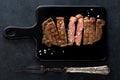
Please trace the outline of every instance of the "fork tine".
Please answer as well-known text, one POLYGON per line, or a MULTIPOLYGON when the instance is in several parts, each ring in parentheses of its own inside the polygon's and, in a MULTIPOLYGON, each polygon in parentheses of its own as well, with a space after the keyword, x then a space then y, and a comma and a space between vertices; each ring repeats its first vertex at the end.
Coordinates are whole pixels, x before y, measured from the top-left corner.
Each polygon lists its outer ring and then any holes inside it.
POLYGON ((34 73, 44 73, 46 70, 44 66, 42 65, 40 66, 27 66, 27 67, 23 69, 17 70, 14 72, 21 72, 34 73))
POLYGON ((44 72, 40 70, 32 70, 28 69, 30 70, 18 70, 14 72, 21 73, 21 72, 28 73, 39 73, 43 74, 44 72))

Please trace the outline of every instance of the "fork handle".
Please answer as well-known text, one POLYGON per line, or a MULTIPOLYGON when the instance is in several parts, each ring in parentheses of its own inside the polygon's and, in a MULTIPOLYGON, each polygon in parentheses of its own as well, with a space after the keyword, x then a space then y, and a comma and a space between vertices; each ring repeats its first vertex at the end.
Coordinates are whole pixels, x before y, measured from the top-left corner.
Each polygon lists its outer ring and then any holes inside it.
POLYGON ((102 66, 92 67, 80 67, 82 68, 76 67, 72 67, 66 68, 66 72, 69 73, 84 73, 95 74, 108 75, 110 72, 110 68, 109 67, 105 65, 106 66, 102 66))

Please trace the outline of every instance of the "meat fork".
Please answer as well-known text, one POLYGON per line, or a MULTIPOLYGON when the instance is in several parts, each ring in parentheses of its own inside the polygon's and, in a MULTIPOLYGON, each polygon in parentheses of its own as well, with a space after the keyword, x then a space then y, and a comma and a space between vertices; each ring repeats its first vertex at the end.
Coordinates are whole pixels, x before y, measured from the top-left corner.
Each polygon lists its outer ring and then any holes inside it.
POLYGON ((94 74, 108 75, 110 72, 110 68, 106 65, 102 66, 90 67, 71 67, 57 68, 46 68, 46 67, 42 65, 40 66, 30 66, 25 68, 27 69, 23 70, 20 70, 16 72, 21 72, 34 73, 41 73, 42 74, 46 72, 59 72, 72 73, 81 73, 94 74))

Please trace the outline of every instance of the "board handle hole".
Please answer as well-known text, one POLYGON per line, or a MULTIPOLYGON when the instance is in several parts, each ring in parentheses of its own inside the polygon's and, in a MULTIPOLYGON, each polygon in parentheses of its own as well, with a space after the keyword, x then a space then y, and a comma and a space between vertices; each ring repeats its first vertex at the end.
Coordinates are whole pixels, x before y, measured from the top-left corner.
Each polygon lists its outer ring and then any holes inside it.
POLYGON ((16 35, 15 31, 13 30, 7 29, 6 32, 6 36, 12 37, 16 35))

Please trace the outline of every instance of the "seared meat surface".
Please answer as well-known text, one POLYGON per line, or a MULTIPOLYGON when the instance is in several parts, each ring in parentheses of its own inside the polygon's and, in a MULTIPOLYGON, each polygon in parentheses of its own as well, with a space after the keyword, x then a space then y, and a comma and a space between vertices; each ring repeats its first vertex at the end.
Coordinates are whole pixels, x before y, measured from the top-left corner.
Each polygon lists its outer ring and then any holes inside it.
POLYGON ((90 23, 89 28, 89 40, 88 44, 93 44, 95 39, 95 18, 94 17, 90 17, 90 20, 89 25, 90 23))
POLYGON ((45 43, 49 42, 49 46, 51 46, 51 44, 54 45, 59 45, 59 35, 55 24, 52 18, 48 18, 47 20, 43 22, 42 26, 43 32, 43 41, 42 39, 43 43, 45 43))
POLYGON ((101 19, 97 19, 96 22, 96 30, 95 37, 95 41, 97 41, 101 39, 102 33, 102 26, 106 25, 105 24, 105 21, 101 19))
POLYGON ((89 31, 90 27, 90 21, 88 17, 85 17, 84 20, 84 27, 83 40, 83 45, 88 45, 89 41, 89 33, 90 29, 89 31))
POLYGON ((64 46, 68 45, 67 44, 67 39, 65 26, 64 19, 64 17, 56 17, 57 23, 57 27, 60 39, 59 38, 59 43, 61 47, 64 46))
POLYGON ((81 44, 86 45, 91 45, 96 42, 100 40, 102 36, 103 30, 102 32, 102 28, 105 24, 105 21, 102 19, 97 19, 93 17, 85 17, 80 14, 77 14, 75 17, 73 16, 70 17, 69 22, 67 28, 65 25, 65 18, 63 17, 56 17, 56 24, 51 17, 46 20, 42 23, 42 27, 43 33, 42 43, 49 47, 51 47, 53 45, 63 47, 67 46, 71 46, 75 44, 75 45, 80 46, 81 44))

